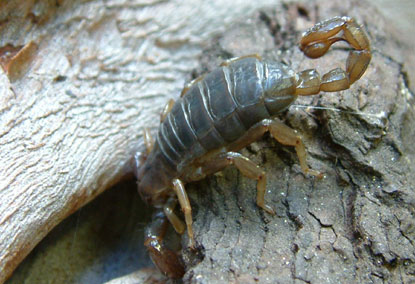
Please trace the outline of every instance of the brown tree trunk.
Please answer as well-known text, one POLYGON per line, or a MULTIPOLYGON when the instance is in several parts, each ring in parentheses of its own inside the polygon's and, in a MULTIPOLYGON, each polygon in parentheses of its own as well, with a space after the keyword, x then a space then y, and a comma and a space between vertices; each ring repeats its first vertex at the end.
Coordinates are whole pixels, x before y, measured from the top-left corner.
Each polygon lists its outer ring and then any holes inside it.
POLYGON ((330 70, 333 66, 344 65, 346 51, 342 50, 335 51, 314 62, 305 59, 295 47, 300 31, 317 20, 340 14, 353 16, 366 27, 374 47, 372 61, 365 75, 347 91, 300 99, 281 117, 303 136, 308 149, 310 166, 327 174, 323 181, 306 177, 301 173, 294 151, 267 138, 245 149, 243 153, 262 166, 267 171, 268 183, 267 201, 277 210, 277 218, 268 215, 255 206, 255 182, 244 177, 236 169, 227 169, 223 173, 188 187, 192 199, 195 235, 202 249, 200 262, 194 261, 192 252, 186 249, 185 258, 190 263, 184 282, 207 283, 229 282, 240 283, 291 283, 295 281, 311 283, 412 283, 415 279, 415 216, 414 168, 414 118, 413 98, 407 86, 407 76, 402 70, 402 62, 397 53, 400 49, 397 39, 388 30, 387 25, 375 11, 359 1, 345 6, 333 1, 318 5, 284 5, 279 8, 261 10, 253 14, 248 24, 237 23, 213 42, 210 50, 220 50, 226 54, 238 55, 246 50, 253 51, 257 48, 264 56, 290 63, 296 71, 316 66, 320 70, 330 70), (307 110, 299 106, 311 106, 307 110))
POLYGON ((200 182, 187 185, 193 208, 195 236, 200 248, 197 255, 186 248, 187 236, 183 236, 184 258, 188 269, 183 281, 200 283, 229 282, 285 283, 297 281, 320 283, 415 282, 414 165, 414 116, 413 97, 407 86, 412 74, 405 73, 406 55, 412 50, 396 39, 395 32, 374 8, 361 1, 322 1, 305 4, 286 4, 271 0, 230 2, 217 0, 194 2, 171 1, 101 2, 70 1, 44 2, 16 1, 0 4, 2 21, 0 42, 2 57, 0 116, 0 233, 0 282, 4 282, 18 264, 47 233, 64 218, 130 172, 130 159, 134 151, 142 149, 142 126, 158 127, 158 114, 168 98, 176 98, 185 81, 214 68, 225 58, 258 52, 268 60, 284 61, 295 70, 315 68, 322 72, 345 64, 346 51, 340 48, 315 61, 305 59, 296 46, 301 33, 317 21, 337 15, 353 15, 365 27, 371 40, 373 53, 372 62, 363 78, 346 91, 299 99, 281 118, 302 135, 306 144, 310 166, 327 174, 323 181, 307 177, 301 173, 294 151, 266 138, 242 151, 266 170, 268 181, 267 202, 277 210, 277 216, 269 216, 255 206, 255 182, 243 177, 233 167, 200 182))

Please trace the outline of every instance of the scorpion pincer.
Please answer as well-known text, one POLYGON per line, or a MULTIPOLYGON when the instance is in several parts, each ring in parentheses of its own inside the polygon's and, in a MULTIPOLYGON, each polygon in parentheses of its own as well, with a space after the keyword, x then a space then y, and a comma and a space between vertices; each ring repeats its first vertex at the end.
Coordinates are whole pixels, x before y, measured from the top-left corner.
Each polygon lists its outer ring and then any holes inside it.
POLYGON ((251 55, 228 60, 215 70, 194 80, 183 89, 181 96, 175 103, 171 99, 161 115, 161 124, 156 138, 153 143, 148 130, 143 131, 147 152, 136 156, 136 173, 139 193, 145 201, 154 206, 153 222, 147 227, 145 244, 153 261, 162 272, 173 278, 181 278, 185 271, 178 255, 164 245, 163 240, 169 220, 177 232, 181 234, 187 229, 191 248, 195 245, 192 224, 191 208, 184 184, 202 179, 206 176, 219 171, 229 165, 234 165, 246 177, 257 180, 256 204, 270 214, 274 214, 274 209, 263 201, 266 190, 266 174, 254 163, 236 151, 259 139, 266 131, 281 144, 295 147, 301 168, 304 173, 321 177, 322 174, 309 168, 306 162, 306 151, 302 141, 295 131, 272 117, 284 110, 300 96, 317 95, 320 91, 335 92, 347 89, 363 75, 371 59, 370 44, 366 34, 352 17, 336 17, 319 23, 304 33, 300 42, 300 48, 307 57, 317 58, 325 54, 333 43, 340 41, 346 41, 351 47, 346 64, 346 70, 336 68, 321 76, 314 68, 296 73, 280 63, 263 61, 259 55, 251 55), (184 214, 185 225, 173 211, 178 201, 184 214))

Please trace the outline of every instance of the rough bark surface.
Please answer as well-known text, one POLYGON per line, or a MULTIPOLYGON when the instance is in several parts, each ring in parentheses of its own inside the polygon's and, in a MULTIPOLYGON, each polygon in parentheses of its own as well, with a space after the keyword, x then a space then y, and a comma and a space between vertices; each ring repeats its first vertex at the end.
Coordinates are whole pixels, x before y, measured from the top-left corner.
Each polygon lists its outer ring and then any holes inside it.
MULTIPOLYGON (((413 123, 414 115, 413 98, 408 89, 397 39, 393 37, 383 19, 375 11, 360 1, 352 2, 331 1, 320 5, 303 5, 289 4, 255 13, 249 20, 249 24, 237 23, 217 39, 207 51, 218 50, 226 54, 237 55, 245 51, 258 52, 268 58, 288 62, 296 71, 312 67, 327 71, 335 66, 344 65, 346 52, 340 49, 314 62, 304 58, 295 46, 299 32, 316 21, 340 14, 354 16, 367 30, 373 46, 373 59, 365 75, 348 90, 334 94, 322 94, 318 96, 298 99, 297 104, 311 107, 307 109, 294 106, 280 117, 301 133, 307 146, 310 166, 327 174, 323 181, 305 177, 300 171, 294 150, 281 146, 269 137, 245 149, 243 153, 259 164, 267 172, 268 184, 267 200, 277 211, 277 217, 269 216, 255 206, 255 182, 244 177, 236 169, 228 169, 219 175, 189 186, 194 213, 194 231, 200 248, 198 260, 190 250, 185 250, 185 259, 189 266, 183 281, 194 283, 374 283, 413 283, 415 279, 415 213, 413 123)), ((210 63, 217 54, 205 61, 206 69, 211 69, 210 63)))
POLYGON ((199 248, 198 254, 186 249, 187 237, 183 238, 185 262, 188 270, 183 281, 196 283, 235 282, 287 283, 298 282, 330 283, 415 282, 415 197, 413 179, 415 168, 413 164, 415 131, 412 126, 415 119, 412 95, 407 88, 409 75, 404 72, 405 48, 393 36, 394 32, 375 10, 362 1, 323 1, 305 5, 281 4, 277 1, 136 1, 68 1, 46 2, 17 1, 0 4, 2 65, 7 72, 0 72, 0 162, 0 283, 4 281, 23 258, 56 224, 128 173, 131 154, 141 147, 141 130, 143 126, 157 128, 159 112, 168 98, 176 98, 184 82, 217 66, 225 58, 257 52, 270 60, 284 61, 296 71, 316 67, 323 73, 335 66, 344 66, 346 51, 340 48, 316 61, 305 59, 296 46, 300 33, 317 21, 337 15, 354 16, 367 30, 373 46, 372 63, 363 78, 346 91, 300 99, 296 104, 327 109, 292 107, 280 117, 300 132, 306 143, 311 167, 327 173, 324 180, 315 180, 301 174, 294 151, 267 138, 242 151, 266 170, 268 179, 267 201, 277 210, 277 216, 270 216, 255 207, 255 182, 247 179, 231 167, 218 175, 188 186, 194 213, 194 229, 199 248))

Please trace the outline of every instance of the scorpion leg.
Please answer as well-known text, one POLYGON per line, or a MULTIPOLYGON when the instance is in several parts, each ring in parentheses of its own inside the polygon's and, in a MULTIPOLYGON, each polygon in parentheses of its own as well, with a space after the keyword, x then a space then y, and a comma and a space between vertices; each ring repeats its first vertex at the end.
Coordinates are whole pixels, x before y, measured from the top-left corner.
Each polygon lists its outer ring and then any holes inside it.
POLYGON ((173 107, 175 102, 173 99, 169 99, 169 101, 168 101, 163 109, 162 113, 160 115, 160 122, 162 123, 165 119, 166 117, 173 107))
POLYGON ((152 217, 152 223, 146 227, 145 236, 145 240, 144 245, 145 245, 154 264, 165 274, 171 278, 181 278, 185 272, 181 261, 177 253, 167 248, 164 244, 163 239, 165 235, 167 229, 168 223, 165 214, 161 208, 157 208, 152 217))
POLYGON ((320 77, 316 70, 308 70, 298 73, 300 79, 297 83, 297 95, 310 95, 318 93, 318 90, 329 92, 333 92, 347 89, 364 74, 371 59, 370 44, 367 36, 361 27, 357 24, 353 18, 347 17, 335 17, 317 24, 312 28, 305 32, 300 42, 300 48, 306 56, 313 58, 317 58, 324 55, 327 52, 331 45, 338 41, 345 41, 354 49, 349 52, 346 64, 346 71, 340 68, 334 69, 323 75, 320 83, 320 77), (338 36, 341 31, 343 33, 338 36), (311 78, 313 82, 309 82, 311 78))
POLYGON ((185 187, 182 181, 178 179, 174 179, 172 182, 174 191, 176 194, 180 204, 182 210, 184 214, 186 226, 187 226, 187 230, 190 241, 190 247, 194 248, 195 247, 195 243, 194 238, 192 227, 192 217, 190 201, 189 200, 186 192, 185 187))
POLYGON ((136 177, 138 177, 138 171, 140 168, 145 162, 154 145, 154 141, 148 128, 144 128, 143 131, 143 136, 144 144, 146 148, 146 152, 136 152, 134 156, 131 160, 132 165, 134 170, 133 170, 136 177))
POLYGON ((269 131, 275 140, 276 139, 281 144, 290 146, 294 146, 300 163, 301 168, 304 173, 316 176, 322 179, 323 174, 317 171, 310 169, 307 164, 306 159, 306 155, 307 156, 304 144, 302 141, 301 136, 297 135, 296 131, 292 129, 280 121, 276 120, 272 120, 272 121, 269 125, 269 131))
POLYGON ((180 97, 183 97, 192 86, 200 81, 204 79, 205 74, 203 75, 202 75, 198 77, 190 82, 186 84, 185 85, 181 93, 180 97))
POLYGON ((276 119, 264 119, 249 129, 243 136, 233 143, 228 146, 228 149, 236 151, 241 149, 257 140, 261 137, 267 132, 270 132, 273 138, 277 140, 281 144, 289 146, 294 146, 299 160, 302 171, 306 174, 317 176, 318 178, 322 178, 323 174, 317 171, 310 169, 307 164, 307 156, 304 144, 300 136, 292 129, 280 121, 276 119))
POLYGON ((243 59, 247 58, 251 58, 252 57, 257 59, 261 61, 262 61, 262 57, 258 54, 257 53, 253 54, 250 54, 239 57, 236 57, 228 59, 221 63, 220 66, 227 66, 233 62, 243 59))
POLYGON ((144 128, 143 133, 144 143, 146 148, 147 156, 150 153, 153 148, 154 144, 154 141, 151 134, 149 129, 148 128, 144 128))
POLYGON ((268 205, 266 204, 264 199, 266 190, 266 174, 261 168, 246 157, 239 153, 235 152, 228 152, 226 153, 222 153, 209 159, 205 161, 201 167, 201 171, 204 175, 208 175, 219 171, 223 169, 229 165, 233 165, 245 176, 249 178, 257 180, 257 198, 256 202, 259 207, 263 209, 270 214, 274 215, 275 211, 268 205))
POLYGON ((174 212, 174 208, 176 207, 177 203, 177 199, 175 198, 170 197, 165 205, 164 204, 163 210, 165 215, 172 225, 175 230, 178 234, 182 234, 185 230, 185 226, 184 224, 174 212))

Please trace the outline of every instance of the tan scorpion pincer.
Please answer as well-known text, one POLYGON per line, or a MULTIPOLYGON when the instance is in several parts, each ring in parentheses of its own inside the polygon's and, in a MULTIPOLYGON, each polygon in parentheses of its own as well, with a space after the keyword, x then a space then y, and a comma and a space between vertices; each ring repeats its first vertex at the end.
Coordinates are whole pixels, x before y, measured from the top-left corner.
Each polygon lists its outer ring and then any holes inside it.
POLYGON ((267 132, 281 144, 295 147, 302 170, 305 174, 321 177, 322 174, 309 168, 306 162, 306 152, 303 142, 296 132, 274 117, 295 101, 297 97, 317 94, 321 91, 334 92, 347 89, 363 75, 371 59, 369 40, 361 27, 351 17, 336 17, 319 23, 304 33, 300 42, 300 48, 309 58, 317 58, 324 55, 333 43, 340 41, 346 41, 351 47, 346 64, 346 71, 340 68, 333 69, 322 76, 314 69, 305 70, 297 73, 280 63, 264 61, 257 55, 250 55, 228 60, 215 70, 198 78, 185 87, 177 102, 169 101, 161 116, 161 124, 154 143, 147 129, 144 135, 147 153, 136 154, 136 173, 139 193, 145 201, 154 206, 153 222, 147 227, 145 244, 153 261, 162 272, 173 278, 180 278, 185 272, 178 255, 164 245, 163 239, 169 221, 180 235, 187 229, 191 247, 195 246, 194 235, 192 229, 192 218, 191 207, 184 184, 202 179, 206 176, 222 170, 229 165, 234 165, 246 177, 257 180, 257 205, 270 214, 275 214, 273 208, 263 201, 266 190, 266 173, 246 157, 236 152, 257 140, 267 132), (173 211, 178 201, 184 214, 185 225, 173 211))

